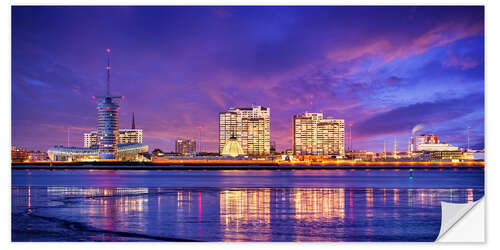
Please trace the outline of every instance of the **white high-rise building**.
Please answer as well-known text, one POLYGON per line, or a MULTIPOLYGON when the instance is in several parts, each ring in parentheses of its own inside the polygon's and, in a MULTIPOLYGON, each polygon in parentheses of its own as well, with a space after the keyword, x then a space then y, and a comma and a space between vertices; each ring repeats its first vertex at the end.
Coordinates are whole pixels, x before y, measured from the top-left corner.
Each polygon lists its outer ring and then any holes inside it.
POLYGON ((293 150, 295 155, 337 155, 341 156, 345 155, 344 140, 344 120, 340 119, 324 118, 322 113, 309 113, 305 113, 300 115, 293 115, 293 150))
POLYGON ((270 154, 270 108, 266 108, 261 106, 253 106, 249 108, 230 108, 228 111, 219 113, 219 152, 223 151, 225 145, 233 135, 239 143, 245 155, 249 155, 260 156, 270 154))

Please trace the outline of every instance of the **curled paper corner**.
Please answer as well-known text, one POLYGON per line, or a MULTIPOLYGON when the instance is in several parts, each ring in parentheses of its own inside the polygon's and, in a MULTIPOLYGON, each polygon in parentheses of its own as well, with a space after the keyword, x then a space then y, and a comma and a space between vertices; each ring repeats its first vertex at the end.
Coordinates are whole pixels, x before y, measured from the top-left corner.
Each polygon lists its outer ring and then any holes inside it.
POLYGON ((435 242, 484 242, 484 197, 474 202, 462 204, 456 203, 441 202, 442 215, 440 232, 435 242))

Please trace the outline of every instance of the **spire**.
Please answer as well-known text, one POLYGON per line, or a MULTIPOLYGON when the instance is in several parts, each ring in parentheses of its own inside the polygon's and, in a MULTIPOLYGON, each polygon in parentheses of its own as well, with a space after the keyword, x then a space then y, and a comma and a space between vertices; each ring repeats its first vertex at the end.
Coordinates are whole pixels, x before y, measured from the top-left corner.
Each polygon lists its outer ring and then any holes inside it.
POLYGON ((135 129, 135 120, 134 113, 133 111, 132 118, 132 129, 135 129))
POLYGON ((110 55, 111 49, 107 48, 109 49, 106 49, 107 57, 107 64, 106 69, 107 73, 106 86, 106 94, 103 96, 92 96, 93 99, 100 98, 104 99, 106 101, 112 101, 112 99, 124 99, 124 96, 111 96, 110 85, 110 55))
POLYGON ((106 96, 110 96, 110 52, 111 50, 109 48, 105 51, 107 51, 107 81, 106 92, 106 96))

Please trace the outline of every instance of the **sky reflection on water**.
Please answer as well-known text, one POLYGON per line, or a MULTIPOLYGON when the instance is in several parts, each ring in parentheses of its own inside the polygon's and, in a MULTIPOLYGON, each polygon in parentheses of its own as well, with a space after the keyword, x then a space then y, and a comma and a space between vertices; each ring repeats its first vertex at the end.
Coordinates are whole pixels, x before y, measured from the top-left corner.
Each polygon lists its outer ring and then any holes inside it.
MULTIPOLYGON (((347 170, 341 174, 352 175, 354 185, 343 179, 343 187, 322 187, 324 183, 315 188, 315 181, 310 182, 310 187, 284 187, 280 184, 273 187, 230 187, 215 184, 211 187, 191 187, 189 182, 183 187, 95 187, 34 185, 12 187, 13 241, 36 240, 46 241, 89 240, 107 241, 152 240, 148 238, 136 238, 124 237, 114 232, 130 232, 147 236, 206 241, 433 241, 439 233, 441 213, 440 202, 471 203, 484 195, 484 171, 461 172, 463 184, 455 188, 443 188, 438 186, 446 186, 447 179, 442 176, 442 181, 426 186, 395 188, 388 181, 388 188, 378 184, 374 187, 358 187, 357 177, 347 170), (90 234, 81 233, 71 238, 67 234, 53 236, 54 232, 69 230, 60 225, 44 226, 42 221, 34 222, 30 215, 81 223, 87 227, 78 230, 94 232, 90 234), (34 228, 44 237, 26 233, 34 228)), ((317 180, 317 176, 298 175, 294 173, 287 182, 282 175, 279 183, 288 183, 296 177, 317 180)), ((206 181, 215 183, 228 176, 216 176, 211 173, 206 181)), ((394 174, 393 178, 399 179, 396 171, 384 171, 394 174)), ((268 179, 261 182, 268 183, 268 179)))

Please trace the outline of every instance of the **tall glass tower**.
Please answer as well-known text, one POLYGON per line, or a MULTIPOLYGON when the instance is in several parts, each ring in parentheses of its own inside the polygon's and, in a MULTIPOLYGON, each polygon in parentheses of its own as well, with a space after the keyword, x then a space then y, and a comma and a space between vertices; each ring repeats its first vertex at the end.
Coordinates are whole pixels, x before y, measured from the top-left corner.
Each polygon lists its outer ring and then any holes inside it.
POLYGON ((119 105, 112 100, 122 98, 122 96, 111 96, 110 91, 110 49, 107 49, 107 86, 106 95, 98 97, 104 100, 97 105, 98 115, 97 132, 98 140, 98 151, 100 159, 117 159, 118 141, 119 137, 118 122, 118 115, 119 105))

